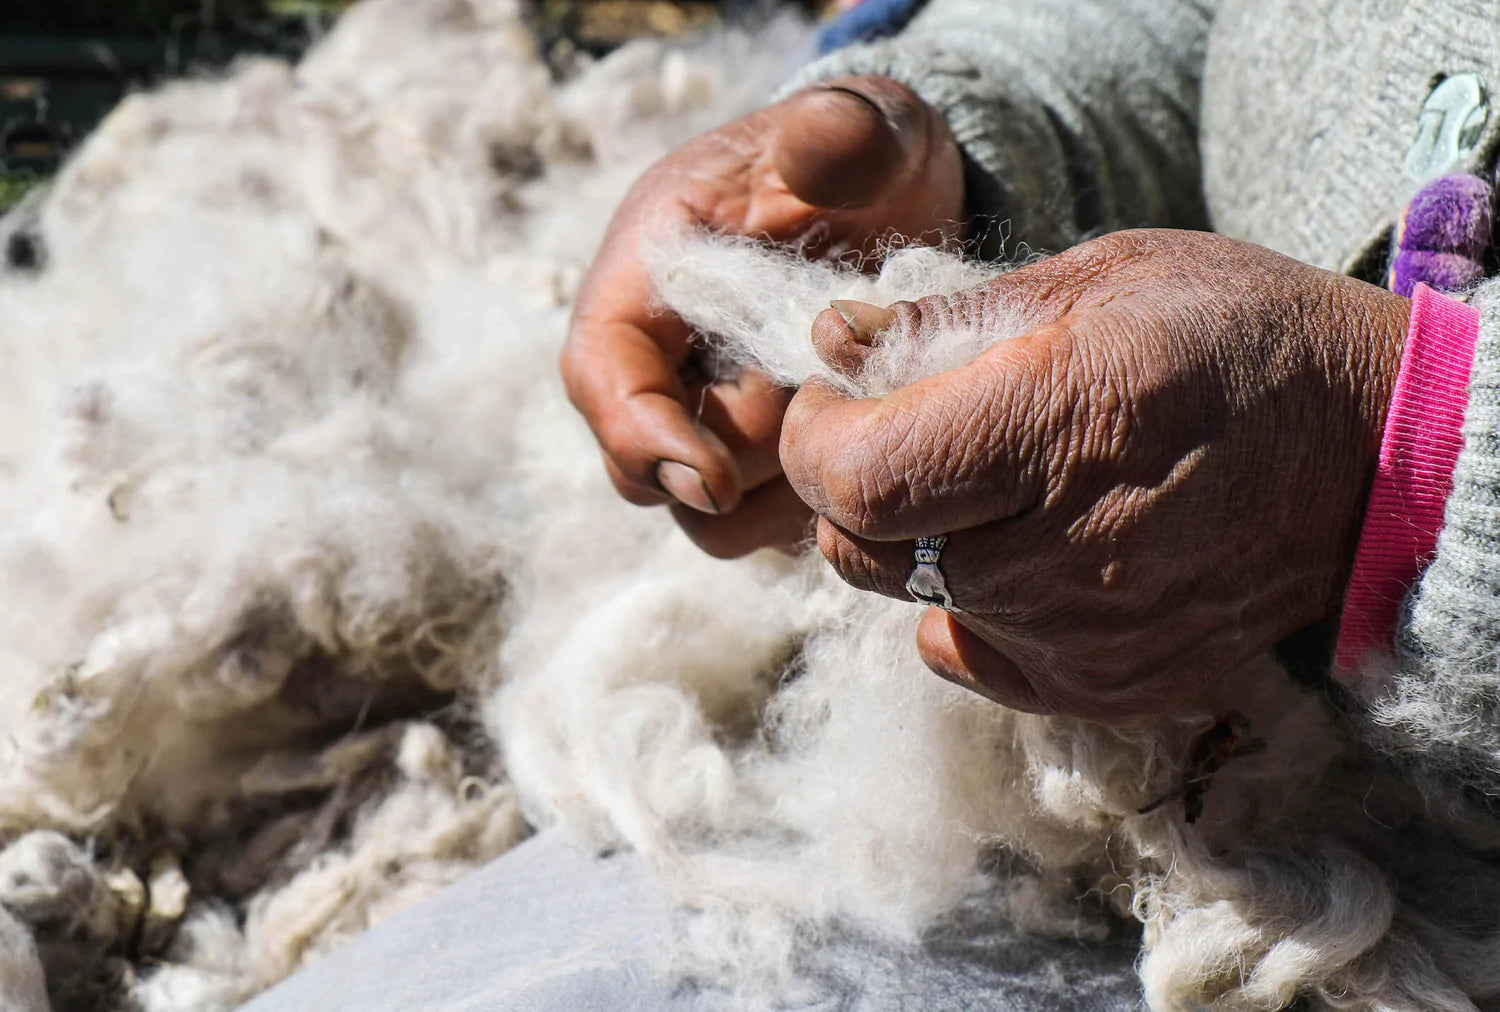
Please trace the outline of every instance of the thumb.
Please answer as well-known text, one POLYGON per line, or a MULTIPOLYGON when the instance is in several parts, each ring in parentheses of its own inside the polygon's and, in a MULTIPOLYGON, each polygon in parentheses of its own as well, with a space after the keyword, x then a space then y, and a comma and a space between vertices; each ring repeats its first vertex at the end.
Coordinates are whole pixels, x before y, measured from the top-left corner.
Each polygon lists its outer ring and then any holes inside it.
POLYGON ((785 101, 773 150, 773 165, 790 192, 809 205, 822 208, 860 208, 876 204, 924 175, 935 148, 935 133, 947 134, 946 125, 914 92, 888 77, 864 76, 843 78, 801 91, 785 101))

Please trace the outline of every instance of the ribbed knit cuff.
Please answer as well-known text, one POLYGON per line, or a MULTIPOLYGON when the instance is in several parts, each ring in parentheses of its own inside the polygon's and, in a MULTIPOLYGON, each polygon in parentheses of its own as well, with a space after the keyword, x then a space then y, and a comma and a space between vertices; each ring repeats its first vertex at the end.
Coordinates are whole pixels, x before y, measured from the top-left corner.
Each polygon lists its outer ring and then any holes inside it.
POLYGON ((1335 677, 1351 688, 1360 688, 1362 664, 1371 653, 1392 651, 1399 606, 1435 552, 1456 463, 1463 444, 1462 430, 1480 318, 1477 309, 1419 284, 1414 291, 1408 335, 1381 446, 1380 456, 1345 602, 1335 660, 1335 677))

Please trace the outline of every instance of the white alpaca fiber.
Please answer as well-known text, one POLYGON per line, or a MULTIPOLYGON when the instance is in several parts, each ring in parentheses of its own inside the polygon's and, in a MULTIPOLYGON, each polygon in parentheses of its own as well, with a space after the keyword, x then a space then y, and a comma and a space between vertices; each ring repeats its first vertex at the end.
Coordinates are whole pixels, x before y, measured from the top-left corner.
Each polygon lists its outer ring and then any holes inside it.
MULTIPOLYGON (((1012 713, 931 676, 915 653, 916 605, 852 592, 813 551, 718 562, 693 548, 664 512, 620 503, 556 374, 571 301, 611 212, 642 168, 687 138, 764 100, 809 46, 806 27, 779 21, 761 38, 729 33, 686 46, 641 42, 553 80, 511 0, 363 0, 297 69, 267 59, 128 99, 77 154, 43 200, 0 223, 35 234, 46 265, 0 270, 0 671, 0 1010, 74 1009, 227 1010, 341 942, 505 851, 537 826, 560 825, 583 845, 635 848, 692 916, 661 968, 734 986, 747 1003, 796 999, 809 947, 836 930, 916 943, 964 902, 1001 903, 1027 929, 1095 941, 1132 917, 1144 925, 1143 986, 1153 1008, 1464 1008, 1499 991, 1490 878, 1422 822, 1421 802, 1361 758, 1319 697, 1297 688, 1269 658, 1236 672, 1202 672, 1202 693, 1174 717, 1119 728, 1012 713), (1137 812, 1180 784, 1192 740, 1233 708, 1268 746, 1224 765, 1191 826, 1177 803, 1137 812)), ((725 358, 793 385, 814 376, 864 396, 958 365, 1026 321, 956 316, 920 335, 892 327, 861 377, 834 375, 810 351, 808 327, 833 297, 887 304, 981 284, 996 271, 932 250, 897 250, 874 276, 727 239, 690 238, 653 256, 662 294, 725 358)))
POLYGON ((785 386, 796 386, 814 377, 850 395, 880 396, 915 380, 968 363, 982 348, 1026 330, 1022 317, 948 324, 877 343, 858 378, 833 370, 817 356, 808 338, 811 321, 834 300, 846 299, 881 304, 967 290, 997 275, 999 268, 969 261, 934 248, 918 246, 891 249, 876 276, 822 262, 811 263, 790 251, 772 251, 750 240, 732 237, 689 236, 659 250, 647 250, 660 298, 675 309, 733 363, 758 369, 785 386))

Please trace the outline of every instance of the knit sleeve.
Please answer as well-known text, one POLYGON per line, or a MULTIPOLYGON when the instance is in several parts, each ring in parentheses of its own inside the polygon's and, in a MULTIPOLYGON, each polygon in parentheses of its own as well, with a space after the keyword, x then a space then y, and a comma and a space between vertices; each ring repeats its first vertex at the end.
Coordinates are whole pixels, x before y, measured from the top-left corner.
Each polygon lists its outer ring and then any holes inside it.
POLYGON ((1500 280, 1492 280, 1479 289, 1474 300, 1481 315, 1462 431, 1463 439, 1433 559, 1405 602, 1398 622, 1394 669, 1384 678, 1374 677, 1361 694, 1379 746, 1427 780, 1462 790, 1500 815, 1500 280))
POLYGON ((1135 226, 1205 227, 1197 148, 1199 94, 1207 32, 1217 0, 932 0, 897 37, 839 50, 809 66, 793 80, 792 89, 843 75, 876 74, 900 80, 945 114, 967 158, 970 212, 1005 224, 1008 234, 1034 248, 1059 250, 1095 233, 1135 226))

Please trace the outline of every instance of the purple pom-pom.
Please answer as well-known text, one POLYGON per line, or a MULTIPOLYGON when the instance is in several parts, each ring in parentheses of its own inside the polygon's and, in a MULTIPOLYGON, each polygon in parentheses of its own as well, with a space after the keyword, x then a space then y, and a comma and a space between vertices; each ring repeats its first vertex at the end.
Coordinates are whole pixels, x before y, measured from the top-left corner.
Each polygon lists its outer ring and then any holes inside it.
POLYGON ((1397 237, 1397 250, 1420 250, 1460 254, 1472 260, 1481 260, 1492 241, 1493 215, 1493 191, 1486 181, 1474 175, 1453 175, 1431 181, 1422 188, 1406 209, 1397 237))
POLYGON ((1403 250, 1396 255, 1392 262, 1388 287, 1396 294, 1410 298, 1417 283, 1424 282, 1439 291, 1450 293, 1462 291, 1482 279, 1484 271, 1482 263, 1463 254, 1417 250, 1403 250))

